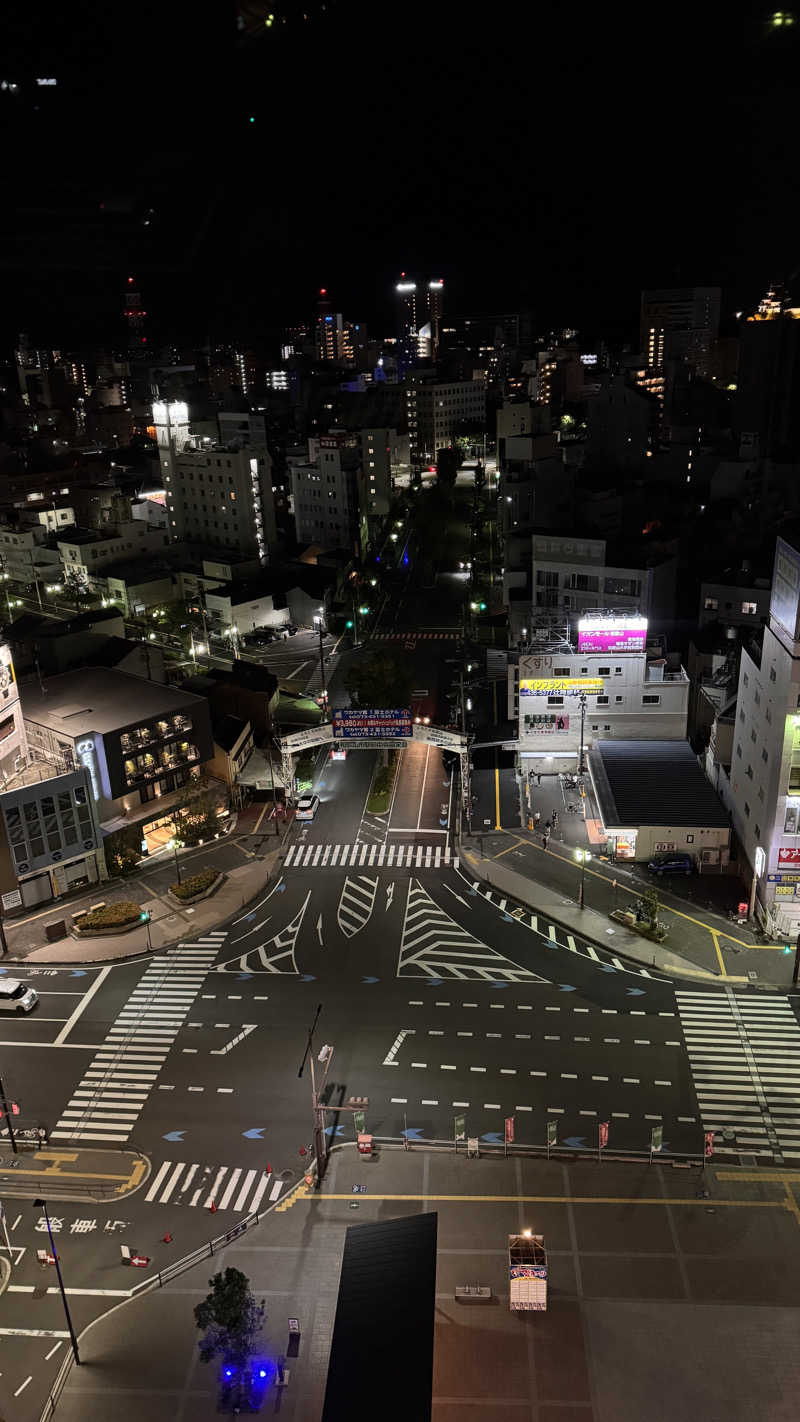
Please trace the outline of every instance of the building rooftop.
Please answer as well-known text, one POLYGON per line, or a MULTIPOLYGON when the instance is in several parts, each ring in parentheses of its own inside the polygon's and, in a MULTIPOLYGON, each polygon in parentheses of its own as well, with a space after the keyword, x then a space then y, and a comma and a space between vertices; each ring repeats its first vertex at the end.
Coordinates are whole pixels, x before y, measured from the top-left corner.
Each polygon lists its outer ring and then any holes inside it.
POLYGON ((216 744, 226 751, 231 751, 240 739, 248 726, 247 721, 234 715, 226 715, 213 721, 212 725, 213 737, 216 744))
POLYGON ((589 765, 604 825, 626 827, 645 825, 711 828, 729 828, 729 816, 701 769, 688 743, 681 741, 598 740, 589 752, 589 765))
POLYGON ((128 728, 136 722, 179 711, 191 715, 200 698, 179 690, 119 670, 102 667, 86 667, 46 679, 43 691, 37 682, 23 683, 20 690, 24 718, 72 739, 75 735, 93 731, 101 735, 128 728))

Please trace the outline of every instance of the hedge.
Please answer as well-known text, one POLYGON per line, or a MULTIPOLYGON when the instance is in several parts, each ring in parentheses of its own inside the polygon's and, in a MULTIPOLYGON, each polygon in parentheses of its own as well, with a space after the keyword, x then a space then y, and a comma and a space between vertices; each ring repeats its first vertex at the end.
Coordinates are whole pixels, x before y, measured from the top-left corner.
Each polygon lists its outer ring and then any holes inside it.
POLYGON ((124 901, 108 904, 101 908, 91 910, 81 917, 78 924, 79 931, 119 927, 125 926, 140 919, 141 910, 139 905, 129 901, 124 901))
POLYGON ((176 882, 170 885, 170 892, 180 899, 189 899, 207 890, 216 880, 219 874, 218 870, 210 868, 184 878, 180 884, 176 882))

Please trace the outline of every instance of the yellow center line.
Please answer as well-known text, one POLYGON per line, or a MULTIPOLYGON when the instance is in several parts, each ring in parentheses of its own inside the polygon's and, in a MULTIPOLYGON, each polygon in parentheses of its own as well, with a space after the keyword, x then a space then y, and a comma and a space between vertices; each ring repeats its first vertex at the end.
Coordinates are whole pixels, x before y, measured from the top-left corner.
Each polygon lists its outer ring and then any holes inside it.
POLYGON ((495 768, 495 802, 496 822, 495 829, 498 830, 502 828, 500 820, 500 800, 499 791, 500 787, 499 774, 499 768, 495 768))
MULTIPOLYGON (((708 1208, 726 1207, 740 1209, 788 1209, 786 1199, 768 1200, 743 1200, 714 1198, 661 1196, 655 1197, 623 1197, 515 1194, 503 1195, 458 1195, 431 1193, 420 1194, 370 1193, 366 1202, 378 1202, 481 1203, 569 1205, 665 1206, 686 1206, 708 1208)), ((313 1196, 319 1202, 352 1200, 353 1195, 332 1193, 313 1196)))
POLYGON ((718 932, 712 928, 709 928, 716 953, 720 971, 720 975, 724 978, 727 978, 727 970, 724 962, 720 945, 718 932))

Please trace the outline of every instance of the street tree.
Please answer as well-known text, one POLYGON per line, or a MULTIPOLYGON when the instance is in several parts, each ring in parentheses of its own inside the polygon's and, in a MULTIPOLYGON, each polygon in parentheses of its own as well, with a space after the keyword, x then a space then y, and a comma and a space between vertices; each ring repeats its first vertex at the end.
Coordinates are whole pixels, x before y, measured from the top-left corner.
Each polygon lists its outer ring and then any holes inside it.
POLYGON ((413 663, 388 650, 382 650, 366 656, 361 660, 352 662, 344 674, 344 685, 352 700, 363 708, 402 708, 409 704, 413 680, 413 663))
POLYGON ((209 1280, 210 1293, 194 1310, 196 1325, 203 1333, 199 1346, 201 1361, 208 1362, 218 1355, 243 1367, 254 1352, 265 1314, 264 1302, 257 1302, 251 1290, 248 1277, 237 1269, 229 1267, 209 1280))
POLYGON ((90 591, 87 583, 81 573, 76 569, 68 569, 64 576, 62 585, 66 599, 74 604, 75 611, 80 612, 82 605, 90 598, 90 591))

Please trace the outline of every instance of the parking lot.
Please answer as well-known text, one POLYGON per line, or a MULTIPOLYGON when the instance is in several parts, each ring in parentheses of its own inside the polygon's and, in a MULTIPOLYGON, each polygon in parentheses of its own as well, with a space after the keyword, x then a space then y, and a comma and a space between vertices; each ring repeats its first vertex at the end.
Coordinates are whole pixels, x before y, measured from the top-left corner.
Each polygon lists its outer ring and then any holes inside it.
MULTIPOLYGON (((225 1250, 214 1267, 236 1266, 249 1275, 256 1296, 266 1300, 264 1355, 273 1359, 286 1350, 287 1317, 298 1317, 303 1338, 279 1407, 287 1421, 316 1422, 321 1415, 345 1231, 352 1225, 430 1211, 438 1213, 433 1422, 456 1422, 468 1407, 475 1418, 510 1414, 536 1422, 669 1422, 678 1417, 701 1417, 712 1422, 787 1422, 795 1416, 798 1368, 794 1343, 800 1318, 800 1216, 796 1193, 800 1177, 779 1171, 717 1170, 701 1171, 648 1164, 511 1158, 468 1160, 462 1155, 383 1148, 379 1161, 362 1160, 350 1146, 335 1154, 321 1194, 311 1190, 225 1250), (507 1236, 527 1228, 544 1235, 549 1271, 547 1312, 516 1314, 509 1310, 507 1236), (456 1302, 459 1285, 480 1285, 492 1291, 487 1301, 456 1302)), ((151 1422, 189 1415, 201 1422, 217 1415, 216 1371, 198 1362, 191 1308, 207 1290, 208 1263, 162 1291, 113 1314, 90 1333, 81 1351, 92 1367, 73 1372, 59 1409, 64 1422, 100 1422, 113 1390, 117 1422, 139 1419, 144 1399, 151 1422), (139 1369, 142 1356, 152 1358, 145 1391, 139 1369)), ((392 1390, 398 1362, 386 1338, 386 1387, 392 1390)), ((264 1410, 278 1406, 274 1392, 264 1410)))

